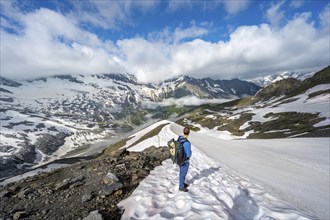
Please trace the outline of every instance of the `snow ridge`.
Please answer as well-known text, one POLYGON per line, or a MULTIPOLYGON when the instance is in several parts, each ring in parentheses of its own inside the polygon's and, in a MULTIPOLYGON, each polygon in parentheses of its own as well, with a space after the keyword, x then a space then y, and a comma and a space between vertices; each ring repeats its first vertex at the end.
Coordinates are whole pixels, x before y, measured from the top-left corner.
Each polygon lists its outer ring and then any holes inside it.
POLYGON ((140 184, 130 197, 122 201, 118 205, 120 208, 125 210, 121 219, 135 218, 133 219, 221 219, 304 219, 313 218, 313 215, 296 210, 294 207, 267 192, 261 187, 253 183, 248 179, 240 176, 223 165, 216 162, 194 147, 192 148, 193 154, 187 178, 187 182, 189 185, 189 193, 178 191, 178 175, 179 171, 177 166, 172 164, 171 160, 167 160, 163 162, 162 166, 156 167, 140 184))

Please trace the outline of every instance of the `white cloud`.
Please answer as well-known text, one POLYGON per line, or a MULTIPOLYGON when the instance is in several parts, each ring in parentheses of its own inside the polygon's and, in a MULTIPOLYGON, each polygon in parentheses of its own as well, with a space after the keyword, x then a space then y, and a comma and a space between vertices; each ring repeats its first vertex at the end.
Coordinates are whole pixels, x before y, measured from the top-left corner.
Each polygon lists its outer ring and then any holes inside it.
POLYGON ((291 7, 296 8, 300 8, 304 3, 304 1, 302 0, 291 0, 290 5, 291 7))
MULTIPOLYGON (((158 105, 163 106, 169 106, 173 105, 180 106, 199 106, 203 104, 211 104, 209 103, 216 104, 223 103, 228 101, 228 99, 201 99, 195 96, 187 96, 182 98, 176 99, 172 98, 166 99, 159 103, 158 104, 158 105)), ((233 97, 233 99, 237 98, 238 97, 233 97)))
POLYGON ((147 13, 159 4, 160 0, 134 1, 135 0, 115 1, 101 1, 85 0, 83 1, 74 1, 70 2, 74 5, 74 9, 71 13, 71 17, 75 19, 80 22, 86 22, 98 27, 106 29, 111 29, 118 28, 120 24, 129 24, 133 25, 134 21, 131 16, 133 10, 139 11, 143 13, 147 13))
POLYGON ((193 2, 192 0, 179 0, 181 1, 174 0, 170 0, 167 7, 167 11, 170 12, 174 12, 178 10, 183 8, 188 9, 186 8, 190 9, 192 8, 193 2))
POLYGON ((201 37, 206 35, 209 33, 209 29, 212 28, 213 23, 203 22, 198 25, 193 21, 191 21, 191 26, 186 28, 178 27, 173 30, 171 28, 167 27, 163 30, 159 32, 153 32, 148 34, 148 40, 152 41, 172 43, 176 44, 185 41, 201 37))
POLYGON ((328 4, 319 15, 320 23, 323 28, 329 33, 330 25, 330 4, 328 4))
POLYGON ((15 19, 24 27, 19 34, 6 31, 7 26, 11 25, 10 20, 6 20, 5 27, 1 26, 1 74, 6 77, 13 78, 21 77, 28 78, 54 74, 73 73, 82 74, 112 72, 129 72, 136 75, 141 82, 156 82, 182 75, 188 75, 196 77, 211 77, 221 79, 231 79, 235 77, 245 79, 281 71, 302 70, 316 70, 329 65, 330 54, 329 37, 329 4, 319 16, 321 27, 315 27, 315 22, 311 21, 311 13, 298 14, 284 25, 277 27, 267 24, 263 24, 251 26, 240 26, 232 31, 228 41, 210 42, 197 38, 209 32, 207 28, 193 23, 188 28, 166 29, 159 33, 151 33, 148 39, 141 37, 120 40, 116 42, 100 40, 96 35, 81 28, 78 21, 62 14, 46 9, 42 9, 23 14, 16 11, 15 19))
POLYGON ((32 13, 25 15, 21 21, 24 26, 24 34, 20 35, 7 33, 5 30, 1 29, 1 74, 8 77, 18 77, 25 78, 38 77, 46 75, 69 73, 92 73, 125 71, 126 70, 114 61, 115 54, 108 53, 104 48, 109 48, 110 43, 100 41, 97 36, 86 31, 79 29, 76 24, 66 17, 56 12, 46 9, 41 9, 32 13), (66 38, 68 42, 61 42, 66 38))
POLYGON ((267 20, 271 23, 272 26, 277 27, 280 25, 285 16, 284 13, 284 11, 280 10, 281 7, 284 3, 284 1, 280 1, 276 4, 272 3, 272 6, 267 10, 266 15, 267 20))
POLYGON ((136 72, 139 79, 154 81, 159 81, 183 74, 187 74, 191 76, 200 77, 210 76, 214 78, 229 79, 236 77, 243 78, 250 78, 254 76, 273 73, 281 71, 300 70, 315 70, 327 66, 329 61, 329 33, 325 33, 322 29, 315 28, 313 22, 309 22, 310 15, 308 12, 298 15, 281 28, 274 28, 268 24, 264 24, 253 26, 241 26, 234 30, 230 36, 229 41, 225 42, 221 41, 213 43, 198 39, 178 44, 172 44, 168 42, 151 42, 140 38, 121 41, 118 48, 126 55, 125 59, 126 65, 130 67, 131 72, 136 72))
POLYGON ((225 9, 228 14, 232 16, 236 14, 241 11, 245 10, 249 4, 249 0, 237 0, 235 1, 225 0, 223 1, 224 7, 225 9))
POLYGON ((218 8, 223 5, 224 10, 229 14, 227 15, 233 16, 237 14, 237 13, 246 9, 249 4, 250 0, 211 0, 205 1, 185 0, 170 0, 168 4, 167 11, 169 12, 173 12, 177 11, 181 9, 191 9, 194 7, 198 7, 205 11, 208 10, 218 8))
POLYGON ((174 42, 177 43, 185 39, 194 38, 200 37, 207 34, 208 32, 209 31, 205 28, 196 26, 197 25, 194 25, 186 29, 176 28, 174 34, 174 42))

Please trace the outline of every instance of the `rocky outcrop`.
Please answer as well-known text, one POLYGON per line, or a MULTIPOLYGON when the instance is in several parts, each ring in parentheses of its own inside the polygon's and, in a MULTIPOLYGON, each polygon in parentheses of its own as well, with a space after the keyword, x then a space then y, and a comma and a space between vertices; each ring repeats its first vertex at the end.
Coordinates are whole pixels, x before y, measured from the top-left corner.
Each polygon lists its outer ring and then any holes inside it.
POLYGON ((23 172, 32 165, 33 162, 35 161, 36 157, 35 147, 27 142, 24 142, 24 143, 21 149, 14 155, 13 155, 6 157, 0 157, 0 178, 2 178, 10 176, 17 175, 23 172))
POLYGON ((70 135, 62 132, 55 135, 47 134, 48 133, 41 135, 43 136, 38 137, 37 141, 34 144, 36 147, 44 153, 48 155, 50 155, 54 152, 61 146, 65 143, 65 138, 70 135))
POLYGON ((108 155, 103 155, 97 158, 87 161, 79 162, 68 167, 63 168, 47 173, 40 174, 0 188, 0 218, 27 219, 120 219, 121 212, 116 205, 118 202, 128 197, 138 185, 149 173, 156 166, 160 165, 162 161, 169 157, 167 147, 151 147, 142 152, 129 152, 125 149, 115 151, 108 155))

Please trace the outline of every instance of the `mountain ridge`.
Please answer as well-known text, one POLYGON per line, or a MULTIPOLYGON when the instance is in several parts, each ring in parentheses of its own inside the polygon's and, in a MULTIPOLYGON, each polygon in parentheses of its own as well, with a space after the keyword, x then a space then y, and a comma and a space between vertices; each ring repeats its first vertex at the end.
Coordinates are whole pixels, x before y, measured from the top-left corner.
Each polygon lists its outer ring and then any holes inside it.
POLYGON ((0 178, 4 177, 17 170, 17 167, 26 168, 46 163, 55 158, 61 158, 69 151, 75 150, 82 146, 94 144, 103 138, 114 138, 117 134, 149 121, 169 117, 183 112, 186 107, 163 107, 163 102, 169 99, 185 98, 191 96, 208 99, 221 98, 235 98, 253 94, 260 88, 250 83, 245 84, 237 80, 223 88, 208 79, 201 80, 188 77, 184 77, 157 84, 142 84, 137 82, 135 76, 128 74, 110 74, 96 75, 59 75, 28 80, 16 81, 0 77, 1 124, 0 167, 5 172, 1 172, 0 178), (243 84, 248 87, 252 86, 254 89, 240 90, 236 87, 243 84), (213 85, 205 89, 203 85, 209 82, 213 85), (235 97, 232 90, 238 90, 235 97))

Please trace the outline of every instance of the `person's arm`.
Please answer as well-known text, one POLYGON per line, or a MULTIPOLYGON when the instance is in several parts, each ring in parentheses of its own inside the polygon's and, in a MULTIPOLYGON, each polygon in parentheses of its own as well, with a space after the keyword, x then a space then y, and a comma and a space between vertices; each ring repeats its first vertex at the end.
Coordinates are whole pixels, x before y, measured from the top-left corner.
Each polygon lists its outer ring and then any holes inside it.
POLYGON ((186 157, 188 160, 190 158, 192 153, 191 150, 191 146, 190 142, 186 141, 183 145, 186 157))

